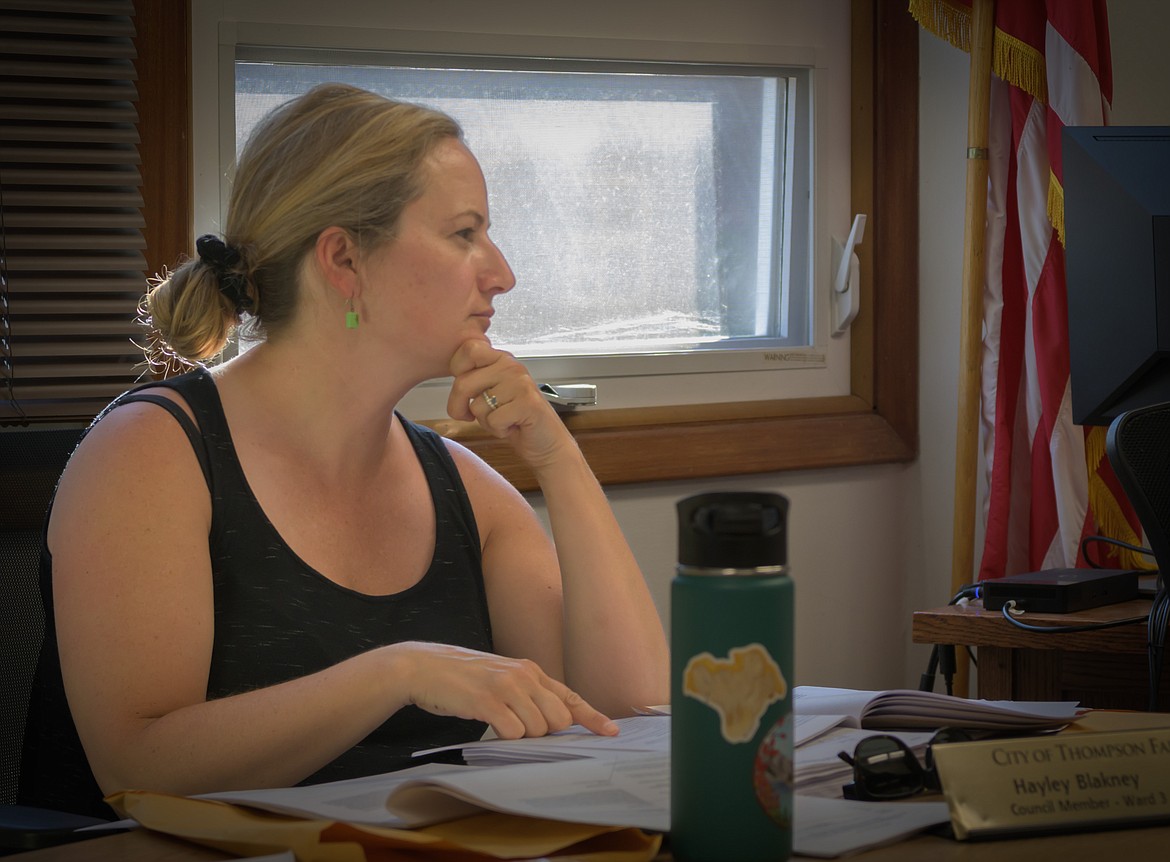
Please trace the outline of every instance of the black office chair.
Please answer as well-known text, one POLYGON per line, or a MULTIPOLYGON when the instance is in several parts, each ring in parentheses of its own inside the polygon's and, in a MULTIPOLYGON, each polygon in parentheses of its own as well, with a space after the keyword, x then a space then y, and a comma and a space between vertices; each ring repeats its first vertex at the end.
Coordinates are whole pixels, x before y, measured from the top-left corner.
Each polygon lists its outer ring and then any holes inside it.
POLYGON ((18 789, 21 752, 31 688, 44 632, 44 616, 38 582, 39 558, 43 526, 48 507, 59 477, 80 436, 80 429, 52 430, 0 430, 0 592, 5 610, 0 633, 0 856, 87 837, 74 832, 78 827, 102 822, 87 817, 14 805, 18 789))
POLYGON ((1167 583, 1170 578, 1170 402, 1126 411, 1113 421, 1107 433, 1106 450, 1113 470, 1140 520, 1158 569, 1158 587, 1151 610, 1149 625, 1150 660, 1150 711, 1157 710, 1165 634, 1170 620, 1170 596, 1167 591, 1167 583))

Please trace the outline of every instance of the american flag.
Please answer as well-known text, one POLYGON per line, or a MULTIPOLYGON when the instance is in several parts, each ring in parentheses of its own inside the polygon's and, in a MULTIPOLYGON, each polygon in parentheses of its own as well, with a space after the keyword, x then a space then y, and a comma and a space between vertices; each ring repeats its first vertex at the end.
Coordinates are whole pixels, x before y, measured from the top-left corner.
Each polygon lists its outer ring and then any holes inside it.
MULTIPOLYGON (((1061 132, 1065 125, 1107 125, 1113 92, 1106 0, 1002 0, 995 4, 989 134, 989 180, 985 242, 984 322, 981 438, 986 469, 985 538, 978 579, 1086 564, 1080 545, 1084 536, 1100 534, 1138 545, 1140 524, 1117 484, 1104 453, 1104 428, 1083 428, 1073 423, 1071 413, 1067 311, 1064 262, 1061 132)), ((923 27, 969 52, 972 0, 911 0, 910 12, 923 27)), ((1105 566, 1133 566, 1141 563, 1126 552, 1102 544, 1093 558, 1105 566)))

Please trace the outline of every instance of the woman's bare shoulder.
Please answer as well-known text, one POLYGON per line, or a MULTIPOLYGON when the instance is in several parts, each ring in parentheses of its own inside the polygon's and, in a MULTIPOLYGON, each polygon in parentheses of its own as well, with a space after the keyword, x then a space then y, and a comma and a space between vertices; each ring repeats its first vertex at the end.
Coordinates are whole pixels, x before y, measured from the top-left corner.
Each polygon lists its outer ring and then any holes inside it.
POLYGON ((501 474, 474 452, 457 441, 443 437, 443 441, 455 464, 469 495, 473 500, 480 494, 499 496, 521 503, 523 498, 514 486, 501 474))
MULTIPOLYGON (((198 459, 184 429, 166 409, 150 402, 130 402, 109 410, 86 434, 63 472, 54 503, 54 520, 85 515, 93 517, 99 508, 116 517, 144 516, 153 511, 175 511, 186 506, 203 519, 208 490, 198 459)), ((190 417, 190 408, 182 398, 171 390, 162 387, 147 389, 179 404, 190 417)))
MULTIPOLYGON (((174 457, 177 443, 190 448, 185 431, 173 415, 162 406, 148 401, 131 401, 114 406, 88 431, 74 456, 74 460, 133 458, 143 465, 155 459, 165 460, 174 457)), ((135 394, 146 394, 163 398, 177 405, 194 422, 195 417, 191 407, 179 393, 172 389, 159 386, 138 390, 135 394)))

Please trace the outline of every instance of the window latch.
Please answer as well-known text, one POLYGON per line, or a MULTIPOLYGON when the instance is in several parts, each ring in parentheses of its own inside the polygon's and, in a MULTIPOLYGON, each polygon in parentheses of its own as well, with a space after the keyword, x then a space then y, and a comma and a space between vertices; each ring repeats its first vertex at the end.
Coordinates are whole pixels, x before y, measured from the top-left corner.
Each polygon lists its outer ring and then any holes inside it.
POLYGON ((596 384, 559 384, 555 386, 545 383, 539 383, 538 388, 544 397, 558 409, 570 410, 583 406, 593 406, 597 404, 596 384))
POLYGON ((832 259, 833 287, 831 298, 833 328, 832 333, 834 337, 843 334, 851 324, 857 315, 860 307, 860 262, 854 248, 862 242, 867 219, 866 214, 856 214, 848 238, 844 246, 835 236, 832 240, 832 259))

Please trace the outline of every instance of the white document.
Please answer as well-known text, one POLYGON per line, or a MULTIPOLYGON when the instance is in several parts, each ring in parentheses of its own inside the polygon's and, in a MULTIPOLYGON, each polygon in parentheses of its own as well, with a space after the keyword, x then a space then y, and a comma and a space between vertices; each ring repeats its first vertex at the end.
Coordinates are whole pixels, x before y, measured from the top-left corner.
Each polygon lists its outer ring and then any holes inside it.
POLYGON ((822 858, 832 858, 896 842, 933 826, 949 822, 948 805, 944 802, 860 802, 841 799, 825 799, 798 795, 795 800, 794 854, 822 858))
POLYGON ((197 797, 247 806, 270 812, 308 818, 393 828, 412 828, 480 812, 483 808, 451 799, 445 810, 434 812, 430 819, 413 820, 391 811, 386 805, 390 795, 402 784, 422 778, 440 776, 450 772, 467 772, 477 768, 451 764, 425 764, 394 772, 320 784, 283 788, 215 792, 197 797))
MULTIPOLYGON (((935 693, 908 690, 866 691, 808 686, 794 688, 794 745, 797 749, 839 726, 872 728, 936 729, 947 726, 975 729, 1015 730, 1023 732, 1058 728, 1078 718, 1076 702, 1009 702, 972 700, 935 693)), ((467 764, 484 766, 555 761, 594 756, 601 752, 645 752, 670 753, 670 716, 646 714, 617 720, 620 731, 617 737, 596 736, 578 725, 543 737, 512 740, 487 739, 415 752, 415 757, 451 750, 461 750, 467 764)))
POLYGON ((636 752, 599 752, 595 757, 485 768, 473 768, 463 772, 421 777, 396 787, 389 799, 389 808, 411 820, 435 818, 448 796, 491 810, 570 822, 639 828, 651 831, 669 831, 670 813, 669 754, 636 752))
MULTIPOLYGON (((632 827, 667 833, 670 825, 670 717, 644 714, 620 720, 618 737, 599 737, 577 726, 545 737, 519 740, 485 740, 460 746, 469 762, 509 764, 492 766, 428 764, 393 773, 305 787, 210 794, 205 797, 298 816, 406 829, 489 810, 571 822, 632 827)), ((935 728, 949 726, 1030 731, 1057 727, 1077 718, 1077 704, 973 701, 939 694, 897 690, 878 692, 801 686, 794 690, 795 779, 796 783, 794 850, 797 855, 830 858, 893 842, 950 819, 946 803, 941 801, 858 802, 841 799, 841 785, 852 780, 851 768, 837 756, 840 751, 851 753, 859 740, 873 733, 869 728, 910 727, 894 733, 920 755, 935 728)))
MULTIPOLYGON (((492 767, 427 764, 398 772, 319 785, 280 789, 214 793, 204 797, 297 816, 408 829, 489 810, 571 822, 633 827, 656 832, 669 832, 670 810, 669 754, 661 752, 598 751, 594 756, 566 760, 492 767)), ((875 803, 818 798, 797 793, 794 847, 796 854, 827 858, 890 842, 949 819, 945 802, 875 803)), ((817 742, 824 751, 816 756, 835 757, 845 738, 828 735, 817 742)))
POLYGON ((897 728, 939 728, 948 726, 975 729, 1027 731, 1058 728, 1077 719, 1079 712, 1077 702, 1027 702, 975 700, 931 692, 911 690, 866 691, 809 686, 796 686, 793 692, 794 711, 798 716, 817 714, 844 715, 851 726, 874 729, 897 728))
MULTIPOLYGON (((669 758, 659 754, 609 754, 594 758, 486 769, 419 779, 399 786, 390 799, 390 807, 414 817, 428 817, 431 807, 448 794, 496 810, 558 820, 635 827, 650 831, 669 832, 670 810, 669 758)), ((946 802, 860 802, 799 796, 795 800, 794 854, 830 858, 896 841, 932 826, 949 822, 949 811, 946 802)))
POLYGON ((812 714, 810 715, 793 715, 794 735, 794 745, 797 749, 841 725, 850 723, 847 715, 830 715, 812 714))
MULTIPOLYGON (((594 756, 600 752, 653 752, 670 754, 670 715, 640 715, 616 720, 621 732, 615 738, 595 735, 577 724, 566 730, 541 737, 510 740, 486 739, 415 752, 416 757, 451 750, 462 750, 465 761, 471 765, 495 765, 544 762, 594 756)), ((794 745, 798 747, 838 726, 850 722, 847 715, 806 715, 794 717, 794 745)))
POLYGON ((661 715, 641 715, 616 720, 620 733, 613 737, 593 734, 577 724, 566 730, 540 737, 510 740, 488 739, 414 752, 416 757, 449 750, 462 749, 465 761, 470 765, 489 765, 544 762, 594 756, 604 752, 654 752, 669 755, 670 739, 670 717, 661 715))
POLYGON ((442 822, 489 810, 578 823, 636 827, 658 832, 669 830, 669 754, 641 752, 598 752, 597 756, 549 762, 491 767, 429 764, 391 773, 316 785, 274 789, 220 792, 200 796, 282 814, 396 828, 410 828, 442 822))

